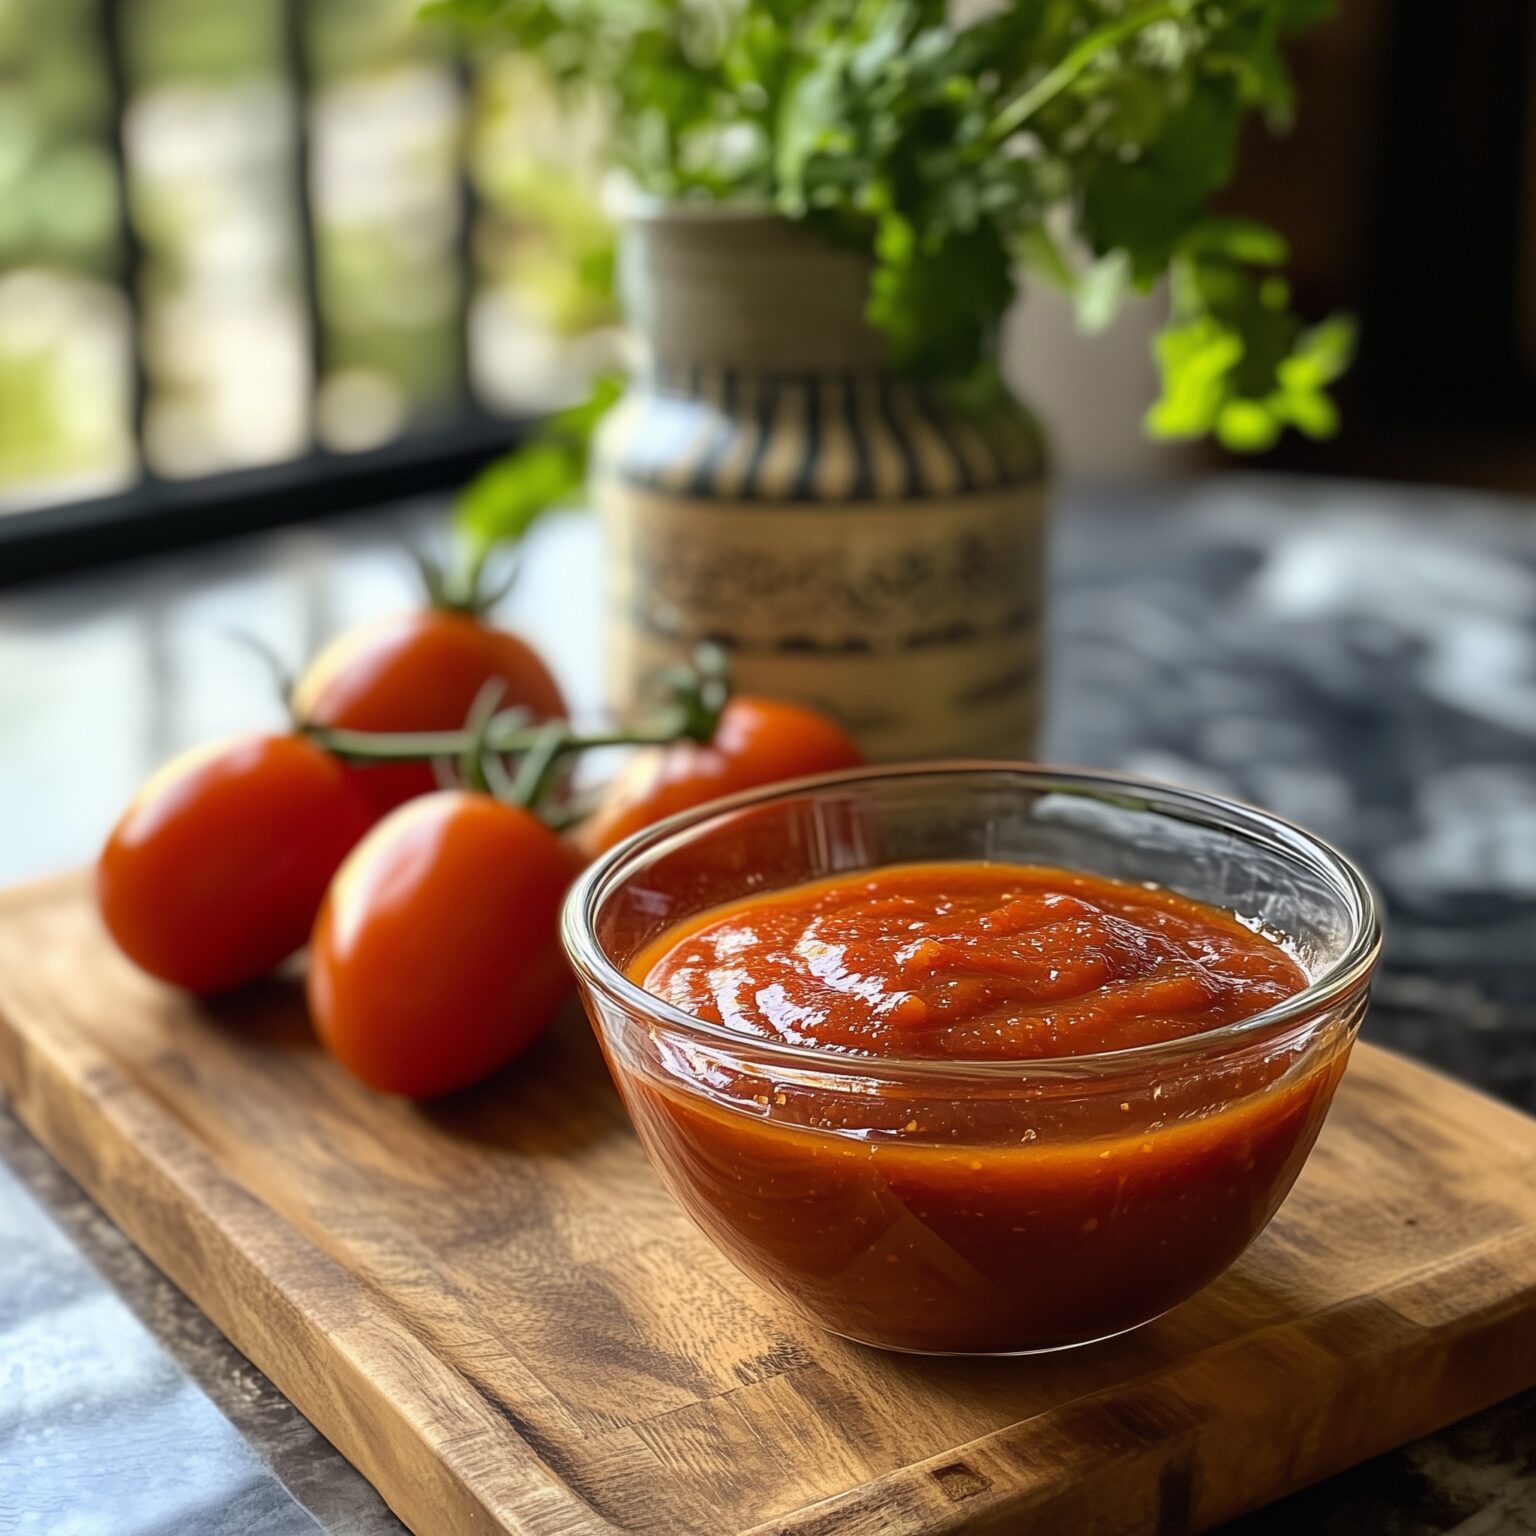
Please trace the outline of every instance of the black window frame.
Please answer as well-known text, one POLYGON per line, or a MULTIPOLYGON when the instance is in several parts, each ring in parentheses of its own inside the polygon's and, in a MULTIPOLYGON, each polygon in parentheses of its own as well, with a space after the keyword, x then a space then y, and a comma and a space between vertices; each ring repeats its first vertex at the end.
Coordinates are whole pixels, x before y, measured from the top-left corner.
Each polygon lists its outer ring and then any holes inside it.
POLYGON ((215 541, 234 535, 322 517, 457 488, 484 465, 513 448, 527 433, 529 421, 500 418, 477 409, 467 410, 450 425, 409 434, 371 451, 342 453, 318 449, 288 462, 185 480, 147 479, 120 494, 28 508, 0 515, 0 588, 114 561, 215 541))

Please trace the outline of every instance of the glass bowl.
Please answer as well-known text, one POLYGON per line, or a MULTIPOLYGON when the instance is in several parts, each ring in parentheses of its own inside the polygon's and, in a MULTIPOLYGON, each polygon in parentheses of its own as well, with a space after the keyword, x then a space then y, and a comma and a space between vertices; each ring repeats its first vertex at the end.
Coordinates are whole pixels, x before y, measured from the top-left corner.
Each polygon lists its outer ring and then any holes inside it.
POLYGON ((929 1353, 1030 1353, 1089 1343, 1141 1325, 1194 1294, 1229 1267, 1275 1214, 1312 1147, 1360 1026, 1381 938, 1375 903, 1363 876, 1333 848, 1274 816, 1211 796, 1104 773, 985 762, 868 769, 756 791, 679 816, 627 839, 588 869, 567 900, 562 931, 587 1009, 639 1137, 661 1178, 710 1239, 746 1273, 832 1332, 879 1347, 929 1353), (1255 1015, 1199 1035, 1096 1054, 1021 1061, 873 1058, 755 1039, 694 1018, 644 991, 626 972, 640 951, 682 919, 740 897, 844 872, 936 859, 1045 864, 1159 886, 1231 910, 1284 940, 1311 980, 1303 991, 1255 1015))

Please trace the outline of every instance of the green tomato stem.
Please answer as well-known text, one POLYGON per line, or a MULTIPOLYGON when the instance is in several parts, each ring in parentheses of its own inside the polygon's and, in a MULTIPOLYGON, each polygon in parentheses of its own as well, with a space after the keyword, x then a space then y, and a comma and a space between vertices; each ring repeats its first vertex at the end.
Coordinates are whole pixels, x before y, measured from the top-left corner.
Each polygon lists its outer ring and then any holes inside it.
POLYGON ((491 677, 480 689, 471 707, 464 730, 471 740, 461 759, 461 770, 465 783, 475 790, 490 793, 492 786, 487 774, 487 765, 492 755, 488 750, 487 739, 492 722, 497 716, 497 707, 506 691, 505 679, 491 677))
POLYGON ((540 727, 540 739, 524 755, 508 791, 508 798, 531 811, 535 811, 554 781, 556 769, 566 749, 566 734, 561 725, 557 722, 540 727))
MULTIPOLYGON (((381 733, 311 726, 303 732, 314 744, 347 761, 361 763, 409 762, 437 759, 460 759, 476 745, 477 734, 468 730, 412 733, 381 733)), ((687 737, 690 733, 678 728, 681 722, 675 718, 656 725, 585 732, 559 725, 559 754, 616 746, 663 745, 687 737)), ((545 726, 528 726, 525 711, 513 710, 491 721, 484 734, 484 751, 501 757, 528 753, 541 743, 545 726)))
POLYGON ((717 646, 699 645, 692 668, 680 668, 667 680, 672 703, 657 719, 643 724, 583 732, 561 719, 532 723, 525 709, 494 710, 505 686, 497 679, 487 684, 477 697, 464 727, 453 731, 371 732, 299 723, 297 729, 311 742, 344 761, 358 764, 425 761, 455 763, 469 787, 534 810, 553 784, 558 763, 573 753, 612 747, 663 746, 685 741, 710 743, 731 695, 726 659, 717 646), (521 758, 514 774, 508 771, 505 758, 521 758))

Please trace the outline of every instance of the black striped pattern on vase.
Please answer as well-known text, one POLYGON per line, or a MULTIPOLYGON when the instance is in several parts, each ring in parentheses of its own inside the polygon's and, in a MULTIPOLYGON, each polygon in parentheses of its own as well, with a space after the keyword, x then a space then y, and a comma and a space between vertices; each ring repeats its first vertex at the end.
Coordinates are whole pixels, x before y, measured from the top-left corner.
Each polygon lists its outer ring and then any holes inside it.
POLYGON ((678 497, 737 502, 888 502, 948 498, 1036 484, 1044 471, 1039 429, 1025 411, 1006 399, 984 412, 963 414, 948 407, 925 385, 880 374, 764 375, 735 369, 673 368, 659 365, 635 384, 607 421, 598 443, 598 473, 624 484, 678 497))

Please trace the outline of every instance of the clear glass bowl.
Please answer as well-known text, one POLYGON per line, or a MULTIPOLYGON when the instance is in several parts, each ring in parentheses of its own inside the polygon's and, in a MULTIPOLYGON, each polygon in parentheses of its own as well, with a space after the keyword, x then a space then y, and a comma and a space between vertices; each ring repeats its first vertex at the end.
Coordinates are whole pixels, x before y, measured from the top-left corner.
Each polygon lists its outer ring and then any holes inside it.
POLYGON ((624 842, 587 870, 564 909, 564 941, 615 1080, 654 1167, 703 1230, 742 1270, 833 1332, 883 1348, 940 1353, 1029 1353, 1081 1344, 1129 1330, 1188 1298, 1229 1267, 1267 1223, 1291 1187, 1319 1131, 1365 1010, 1381 936, 1373 896, 1357 869, 1329 846, 1271 815, 1211 796, 1108 774, 1000 764, 958 763, 863 770, 751 793, 673 819, 624 842), (690 1017, 641 989, 626 972, 637 954, 674 924, 724 901, 829 875, 912 861, 968 859, 1051 865, 1160 886, 1234 911, 1283 937, 1311 979, 1304 991, 1260 1013, 1204 1034, 1116 1051, 1023 1062, 873 1058, 760 1041, 690 1017))

